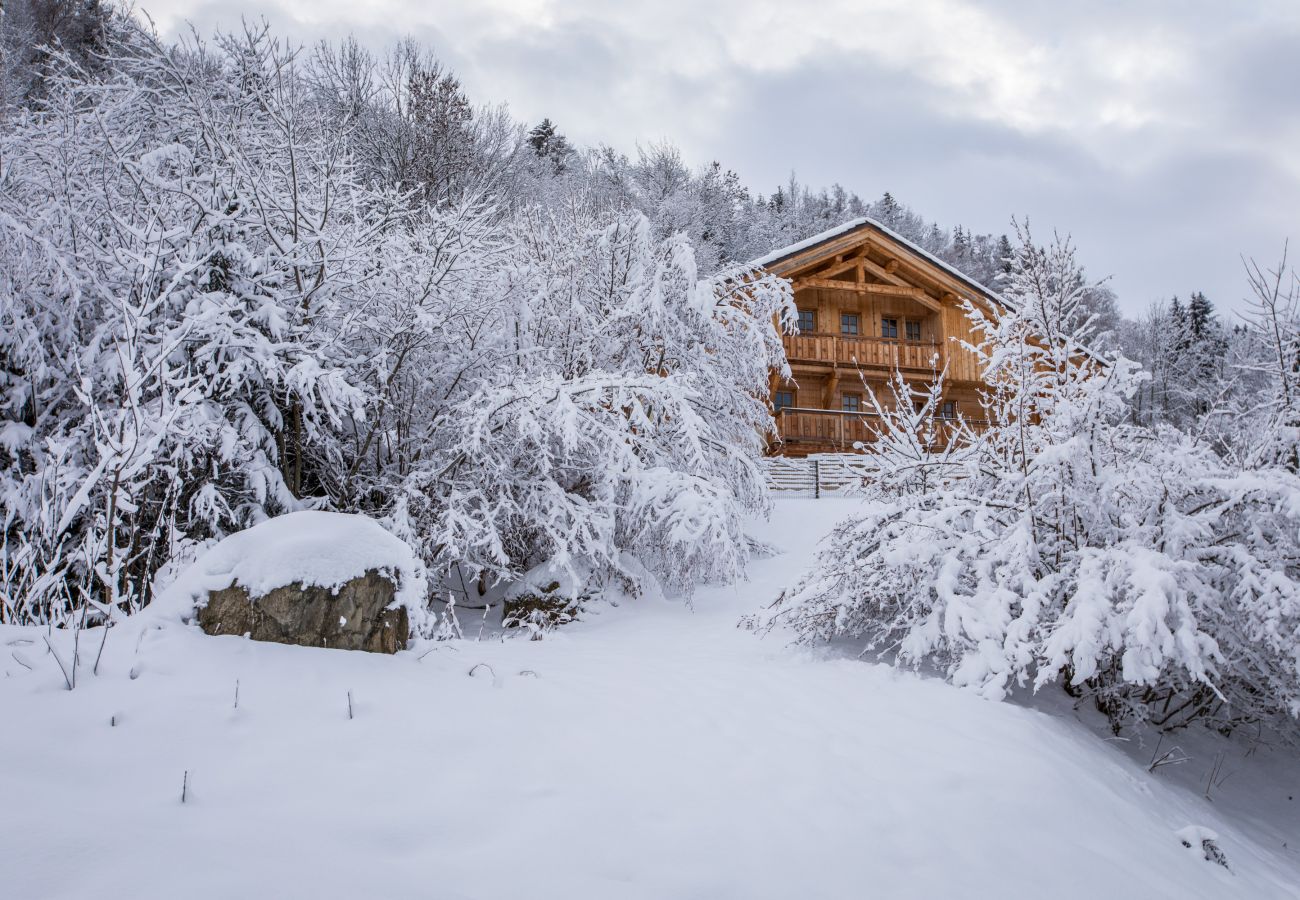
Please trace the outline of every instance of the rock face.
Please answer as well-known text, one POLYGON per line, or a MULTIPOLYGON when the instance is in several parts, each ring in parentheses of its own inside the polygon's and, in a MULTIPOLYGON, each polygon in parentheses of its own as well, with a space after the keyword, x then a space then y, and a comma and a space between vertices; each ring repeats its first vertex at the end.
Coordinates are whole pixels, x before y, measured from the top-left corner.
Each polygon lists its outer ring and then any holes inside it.
POLYGON ((238 584, 209 593, 207 604, 198 610, 198 623, 207 634, 249 634, 252 639, 287 644, 392 653, 404 648, 409 635, 408 617, 405 608, 385 609, 395 598, 395 585, 387 576, 372 570, 343 584, 336 592, 326 587, 304 585, 299 583, 277 588, 252 600, 247 590, 238 584))

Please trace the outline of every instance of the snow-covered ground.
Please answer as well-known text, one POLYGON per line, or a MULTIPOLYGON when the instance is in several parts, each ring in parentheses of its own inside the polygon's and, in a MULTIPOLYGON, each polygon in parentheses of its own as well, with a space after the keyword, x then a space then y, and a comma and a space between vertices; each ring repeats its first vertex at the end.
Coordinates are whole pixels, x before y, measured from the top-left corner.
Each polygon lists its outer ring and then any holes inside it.
POLYGON ((699 592, 692 610, 676 602, 633 603, 595 615, 540 642, 487 640, 432 644, 393 657, 262 644, 176 626, 148 631, 138 643, 127 626, 109 635, 97 677, 89 674, 100 635, 84 635, 79 683, 69 692, 39 630, 0 627, 0 896, 16 898, 197 898, 260 897, 565 898, 1300 897, 1300 759, 1201 734, 1178 736, 1188 763, 1146 771, 1154 747, 1111 742, 1059 700, 1035 708, 984 701, 932 679, 738 630, 737 619, 767 602, 809 562, 816 541, 853 500, 780 500, 771 523, 756 523, 753 532, 786 552, 754 563, 748 583, 699 592), (1232 870, 1204 861, 1175 835, 1189 825, 1213 830, 1232 870), (1202 794, 1220 752, 1226 780, 1202 794))

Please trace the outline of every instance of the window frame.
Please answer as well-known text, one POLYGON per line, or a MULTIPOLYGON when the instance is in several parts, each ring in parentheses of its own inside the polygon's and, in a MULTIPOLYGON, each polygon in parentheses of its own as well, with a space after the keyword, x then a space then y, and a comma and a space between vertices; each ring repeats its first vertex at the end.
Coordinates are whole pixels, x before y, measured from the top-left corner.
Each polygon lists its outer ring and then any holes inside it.
POLYGON ((941 402, 940 413, 940 418, 946 420, 953 420, 957 418, 956 400, 945 400, 941 402))
POLYGON ((905 340, 916 342, 921 342, 923 333, 922 324, 919 320, 913 319, 904 319, 904 330, 905 340), (913 337, 912 331, 915 331, 915 337, 913 337))
POLYGON ((881 337, 889 339, 898 339, 898 325, 899 319, 895 316, 881 316, 881 337), (888 331, 893 333, 886 333, 888 331))
POLYGON ((841 329, 840 333, 842 336, 855 337, 861 336, 861 315, 858 313, 852 313, 840 312, 841 324, 841 329), (847 330, 849 324, 848 320, 852 320, 852 331, 847 330))
POLYGON ((785 408, 796 408, 796 392, 793 390, 777 390, 773 392, 773 413, 778 412, 785 408), (780 402, 783 395, 789 398, 788 404, 780 402))
POLYGON ((797 307, 797 319, 800 334, 816 333, 817 310, 814 308, 810 309, 800 308, 797 307), (804 329, 804 325, 805 315, 810 323, 810 327, 804 329))
POLYGON ((840 400, 841 404, 840 411, 846 413, 861 413, 863 409, 863 395, 855 392, 842 392, 840 400))

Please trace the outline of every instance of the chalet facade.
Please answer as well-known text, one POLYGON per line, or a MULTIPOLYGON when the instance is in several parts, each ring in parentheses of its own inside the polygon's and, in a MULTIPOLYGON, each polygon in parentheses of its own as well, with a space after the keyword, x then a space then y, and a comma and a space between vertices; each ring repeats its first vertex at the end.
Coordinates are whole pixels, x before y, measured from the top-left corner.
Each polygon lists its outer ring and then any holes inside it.
POLYGON ((937 371, 946 371, 941 417, 977 422, 981 417, 979 394, 982 384, 976 358, 961 342, 973 340, 969 321, 960 307, 968 299, 984 306, 1003 302, 995 293, 871 219, 859 219, 768 255, 755 263, 792 281, 799 315, 799 333, 783 337, 793 377, 789 382, 773 376, 772 401, 780 440, 771 448, 774 454, 793 456, 850 450, 855 442, 872 440, 873 420, 863 383, 883 401, 889 395, 887 381, 900 370, 916 388, 929 383, 937 371))

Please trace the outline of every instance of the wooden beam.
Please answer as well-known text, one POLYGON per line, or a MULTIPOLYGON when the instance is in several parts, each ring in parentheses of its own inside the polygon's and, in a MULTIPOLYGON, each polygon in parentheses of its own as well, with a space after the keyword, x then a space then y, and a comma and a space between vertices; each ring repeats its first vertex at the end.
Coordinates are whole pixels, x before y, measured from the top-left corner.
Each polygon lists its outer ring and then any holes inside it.
MULTIPOLYGON (((823 254, 808 258, 793 266, 777 267, 785 270, 778 272, 785 277, 793 279, 807 275, 815 274, 819 268, 825 268, 833 266, 842 260, 846 253, 850 252, 851 248, 823 254)), ((768 271, 777 271, 772 269, 768 271)))
POLYGON ((794 280, 795 289, 807 287, 863 293, 880 293, 898 296, 909 296, 923 291, 919 288, 889 285, 880 285, 814 276, 805 276, 794 280))
POLYGON ((923 291, 912 298, 933 312, 942 312, 942 304, 923 291))
POLYGON ((886 284, 898 286, 913 286, 895 273, 898 266, 898 259, 892 259, 884 266, 878 265, 866 256, 870 244, 864 244, 857 252, 851 255, 846 253, 836 254, 833 261, 823 269, 811 271, 800 277, 833 278, 855 269, 856 281, 865 284, 867 272, 886 284))
POLYGON ((814 277, 797 278, 794 282, 794 288, 817 288, 848 291, 857 293, 904 297, 914 299, 933 311, 941 310, 941 305, 919 287, 850 282, 842 280, 814 277))
POLYGON ((870 271, 890 284, 907 285, 903 280, 888 275, 866 257, 870 245, 866 242, 852 254, 844 253, 836 255, 834 263, 824 269, 808 273, 807 277, 830 278, 844 274, 845 272, 854 271, 857 282, 866 282, 865 272, 870 271))
POLYGON ((830 278, 842 274, 855 268, 856 262, 851 260, 846 262, 837 259, 837 261, 825 269, 818 270, 805 277, 830 278))
POLYGON ((856 260, 864 255, 869 247, 864 242, 861 246, 850 247, 821 259, 810 262, 793 269, 785 273, 785 277, 796 279, 804 277, 832 277, 853 269, 856 264, 856 260))
POLYGON ((889 284, 904 286, 907 284, 903 279, 894 273, 896 268, 896 260, 889 261, 895 265, 895 269, 880 266, 869 260, 863 259, 863 265, 866 270, 881 280, 889 284))

